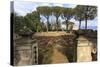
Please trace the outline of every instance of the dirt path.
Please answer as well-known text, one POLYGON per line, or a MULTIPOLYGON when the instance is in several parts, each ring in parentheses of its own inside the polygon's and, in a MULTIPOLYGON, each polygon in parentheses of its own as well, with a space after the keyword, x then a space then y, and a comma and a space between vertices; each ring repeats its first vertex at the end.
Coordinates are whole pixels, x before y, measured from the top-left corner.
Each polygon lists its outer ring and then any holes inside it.
POLYGON ((67 63, 68 61, 67 57, 65 55, 58 51, 58 48, 62 48, 63 47, 58 44, 57 43, 53 49, 53 54, 51 58, 52 62, 51 61, 52 64, 61 63, 67 63))

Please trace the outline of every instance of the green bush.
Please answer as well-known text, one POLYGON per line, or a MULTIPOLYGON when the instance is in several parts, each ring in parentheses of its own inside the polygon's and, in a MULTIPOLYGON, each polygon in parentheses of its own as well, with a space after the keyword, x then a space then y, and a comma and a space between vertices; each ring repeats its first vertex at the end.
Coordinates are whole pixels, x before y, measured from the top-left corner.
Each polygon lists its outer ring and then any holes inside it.
POLYGON ((90 29, 84 30, 86 29, 81 29, 77 31, 78 34, 82 34, 91 33, 96 33, 98 31, 90 29))

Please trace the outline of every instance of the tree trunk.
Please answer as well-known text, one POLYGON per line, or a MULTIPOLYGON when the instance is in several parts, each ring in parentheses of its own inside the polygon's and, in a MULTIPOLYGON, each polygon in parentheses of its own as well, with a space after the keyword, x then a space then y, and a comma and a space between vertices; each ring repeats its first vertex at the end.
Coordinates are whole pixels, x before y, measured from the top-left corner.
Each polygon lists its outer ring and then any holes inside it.
MULTIPOLYGON (((87 22, 88 16, 86 12, 85 14, 85 29, 87 29, 87 22)), ((86 11, 87 12, 88 11, 88 7, 87 6, 86 11)))
POLYGON ((43 25, 42 24, 43 22, 40 23, 41 31, 42 33, 43 31, 43 25))
POLYGON ((81 20, 79 20, 79 29, 81 29, 81 20))
POLYGON ((47 22, 47 26, 46 24, 47 31, 48 33, 48 20, 47 22))
POLYGON ((87 18, 85 18, 85 29, 87 29, 87 18))
POLYGON ((36 32, 38 32, 38 26, 36 22, 36 32))
POLYGON ((58 18, 57 16, 56 23, 56 29, 58 32, 59 25, 58 18))
POLYGON ((50 27, 49 24, 49 17, 47 17, 47 32, 48 32, 50 27))
POLYGON ((38 32, 38 29, 35 31, 38 32))
POLYGON ((68 31, 68 20, 66 20, 66 31, 68 31))

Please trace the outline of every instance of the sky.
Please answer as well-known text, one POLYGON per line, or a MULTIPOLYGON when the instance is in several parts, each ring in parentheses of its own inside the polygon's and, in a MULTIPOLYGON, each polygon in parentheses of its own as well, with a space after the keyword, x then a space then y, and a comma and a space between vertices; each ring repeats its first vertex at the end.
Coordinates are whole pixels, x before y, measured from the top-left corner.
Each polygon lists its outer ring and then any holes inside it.
MULTIPOLYGON (((28 13, 32 13, 30 12, 35 11, 38 6, 58 6, 62 7, 73 8, 77 6, 78 5, 70 4, 65 4, 53 3, 39 2, 25 1, 14 1, 14 11, 19 15, 24 16, 28 13)), ((97 16, 95 19, 90 21, 89 19, 88 21, 88 26, 97 26, 97 16)), ((51 17, 50 15, 49 21, 50 21, 53 22, 51 21, 56 22, 56 18, 53 14, 51 17)), ((72 18, 70 21, 74 22, 76 26, 77 25, 78 27, 79 24, 80 23, 72 18)), ((41 16, 40 15, 41 19, 41 22, 42 20, 45 24, 46 22, 47 21, 45 17, 41 16)), ((82 21, 82 27, 86 24, 84 23, 86 22, 82 21)), ((62 23, 63 19, 59 18, 62 23)))

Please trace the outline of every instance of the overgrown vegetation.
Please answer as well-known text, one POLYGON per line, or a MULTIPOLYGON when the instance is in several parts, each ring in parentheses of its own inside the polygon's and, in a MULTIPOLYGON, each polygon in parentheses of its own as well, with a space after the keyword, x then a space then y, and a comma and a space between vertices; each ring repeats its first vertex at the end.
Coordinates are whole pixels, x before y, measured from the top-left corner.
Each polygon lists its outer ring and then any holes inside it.
POLYGON ((70 19, 74 18, 74 19, 79 21, 79 29, 81 26, 81 21, 85 21, 85 29, 87 29, 87 24, 88 22, 86 21, 91 20, 93 20, 97 15, 97 7, 95 6, 79 5, 78 5, 74 8, 68 8, 56 6, 48 7, 50 6, 41 6, 37 7, 36 11, 34 11, 30 13, 28 13, 24 16, 19 16, 15 13, 11 13, 11 16, 14 16, 10 18, 13 19, 13 28, 14 32, 18 33, 22 29, 26 26, 28 29, 32 30, 32 32, 33 32, 48 31, 46 32, 51 31, 56 31, 54 30, 58 31, 61 30, 61 23, 60 25, 59 20, 58 18, 60 17, 65 20, 66 30, 68 30, 68 25, 69 23, 67 22, 70 22, 70 19), (49 18, 52 14, 53 15, 56 17, 56 22, 55 24, 51 24, 49 20, 49 18), (42 20, 41 22, 41 17, 39 16, 44 16, 47 20, 47 21, 45 24, 42 20), (51 28, 54 27, 53 29, 51 28))
POLYGON ((44 48, 46 49, 39 47, 39 59, 38 57, 39 64, 47 64, 51 63, 51 61, 50 57, 52 56, 53 50, 53 44, 50 45, 46 47, 44 48))
POLYGON ((83 29, 75 31, 80 35, 84 34, 82 35, 90 33, 92 34, 94 34, 92 33, 97 34, 97 30, 88 29, 86 30, 83 29))

